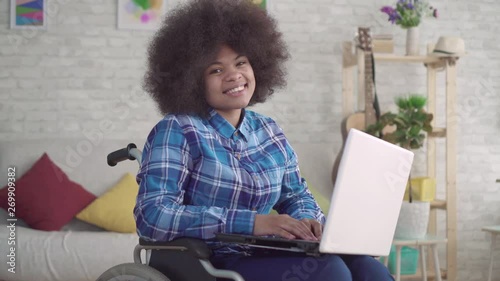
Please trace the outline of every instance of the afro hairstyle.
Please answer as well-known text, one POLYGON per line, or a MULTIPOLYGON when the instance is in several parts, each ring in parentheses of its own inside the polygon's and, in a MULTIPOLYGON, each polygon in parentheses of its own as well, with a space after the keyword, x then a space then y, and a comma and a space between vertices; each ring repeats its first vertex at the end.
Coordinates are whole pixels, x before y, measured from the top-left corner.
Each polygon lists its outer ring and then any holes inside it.
POLYGON ((144 90, 149 93, 163 114, 194 114, 207 117, 209 106, 205 98, 205 90, 203 74, 205 70, 213 60, 222 44, 226 44, 238 53, 247 56, 253 69, 256 82, 256 88, 249 105, 264 102, 276 89, 286 87, 286 78, 285 63, 290 56, 281 32, 278 31, 276 21, 250 0, 191 0, 170 11, 166 16, 162 25, 153 38, 148 49, 148 64, 143 83, 144 90))

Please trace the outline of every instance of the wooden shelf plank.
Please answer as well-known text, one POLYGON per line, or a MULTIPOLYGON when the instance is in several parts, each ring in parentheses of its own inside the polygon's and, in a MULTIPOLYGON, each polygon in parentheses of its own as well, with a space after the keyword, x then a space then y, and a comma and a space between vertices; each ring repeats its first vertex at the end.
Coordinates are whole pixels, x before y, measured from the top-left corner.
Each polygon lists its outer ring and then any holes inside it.
MULTIPOLYGON (((422 276, 418 269, 416 274, 412 275, 401 275, 401 279, 421 280, 422 280, 422 276)), ((434 271, 428 270, 427 271, 427 277, 429 281, 436 280, 436 277, 434 271)), ((441 268, 441 277, 442 279, 446 279, 447 278, 446 269, 441 268)), ((392 276, 395 278, 395 275, 392 276)))
POLYGON ((444 200, 435 200, 431 202, 431 209, 439 209, 446 210, 447 208, 447 202, 444 200))
POLYGON ((495 233, 500 233, 500 225, 497 225, 493 226, 486 226, 482 228, 482 231, 485 231, 495 233))
POLYGON ((399 239, 395 238, 392 243, 392 245, 407 246, 411 246, 430 245, 442 243, 447 243, 447 238, 445 237, 437 236, 428 234, 424 237, 419 239, 399 239))
POLYGON ((446 137, 446 128, 435 128, 434 126, 432 133, 428 134, 429 137, 433 137, 440 138, 446 137))
POLYGON ((393 54, 379 53, 374 53, 374 59, 377 61, 395 62, 408 63, 436 63, 440 62, 440 58, 439 57, 431 56, 406 56, 393 54))

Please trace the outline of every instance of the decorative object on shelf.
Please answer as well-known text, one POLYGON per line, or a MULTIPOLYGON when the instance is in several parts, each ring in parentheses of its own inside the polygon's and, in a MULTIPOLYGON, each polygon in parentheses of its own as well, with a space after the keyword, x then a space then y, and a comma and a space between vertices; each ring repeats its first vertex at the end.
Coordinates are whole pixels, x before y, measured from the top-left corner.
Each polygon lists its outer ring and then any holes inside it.
POLYGON ((417 27, 410 27, 406 29, 406 55, 410 56, 414 56, 419 55, 420 52, 419 47, 419 28, 417 27))
POLYGON ((387 6, 383 6, 380 11, 388 15, 388 20, 393 24, 400 25, 402 28, 407 30, 406 47, 406 55, 419 55, 419 32, 418 27, 420 24, 423 17, 431 17, 438 18, 438 11, 427 3, 425 0, 398 0, 395 7, 387 6))
POLYGON ((378 34, 373 36, 373 52, 376 53, 393 53, 394 49, 393 37, 392 34, 378 34))
POLYGON ((398 97, 395 101, 398 107, 398 113, 387 112, 380 116, 380 118, 375 124, 371 125, 367 128, 367 132, 371 134, 382 138, 394 144, 397 144, 406 149, 417 149, 422 147, 425 136, 422 130, 428 133, 432 132, 431 122, 433 118, 433 115, 425 111, 424 107, 427 101, 426 97, 414 94, 407 97, 398 97), (382 130, 387 126, 395 126, 393 132, 382 134, 382 130))
POLYGON ((47 4, 46 0, 11 0, 10 7, 10 27, 14 29, 46 29, 47 25, 47 19, 46 14, 47 4))
POLYGON ((375 90, 375 68, 372 50, 372 40, 370 28, 362 27, 358 27, 358 33, 355 39, 358 48, 363 51, 364 57, 364 64, 365 68, 364 73, 364 101, 365 99, 364 111, 352 113, 344 118, 341 123, 342 146, 335 159, 331 175, 333 185, 335 185, 338 171, 348 133, 350 129, 354 128, 360 130, 365 130, 368 125, 371 125, 376 123, 380 115, 380 109, 377 96, 375 90))
MULTIPOLYGON (((432 129, 431 123, 433 115, 425 111, 424 107, 427 101, 426 97, 418 95, 411 95, 408 97, 400 97, 395 100, 398 107, 398 113, 387 112, 380 116, 380 118, 375 124, 368 126, 366 131, 391 143, 396 144, 406 149, 418 149, 423 146, 425 138, 424 132, 431 133, 432 129)), ((426 234, 428 224, 430 208, 430 202, 426 201, 418 201, 414 202, 412 195, 412 183, 409 179, 409 198, 408 202, 404 201, 402 205, 396 229, 395 238, 421 239, 426 234)))
MULTIPOLYGON (((416 274, 418 266, 419 257, 419 253, 418 249, 412 247, 406 246, 402 246, 401 250, 400 263, 400 270, 401 275, 412 275, 416 274)), ((397 269, 396 269, 398 261, 397 260, 396 246, 393 245, 391 248, 390 253, 387 264, 390 273, 394 275, 397 274, 397 269)))
POLYGON ((150 30, 156 30, 161 22, 166 10, 166 0, 118 0, 118 10, 117 25, 118 29, 150 30))
POLYGON ((458 57, 462 56, 466 54, 465 48, 465 44, 463 39, 459 37, 449 36, 440 36, 431 55, 435 56, 444 57, 458 57))
POLYGON ((434 201, 436 196, 436 182, 435 178, 427 177, 417 177, 411 179, 407 186, 407 188, 404 197, 404 201, 409 200, 409 187, 411 182, 412 190, 412 199, 414 200, 430 202, 434 201))

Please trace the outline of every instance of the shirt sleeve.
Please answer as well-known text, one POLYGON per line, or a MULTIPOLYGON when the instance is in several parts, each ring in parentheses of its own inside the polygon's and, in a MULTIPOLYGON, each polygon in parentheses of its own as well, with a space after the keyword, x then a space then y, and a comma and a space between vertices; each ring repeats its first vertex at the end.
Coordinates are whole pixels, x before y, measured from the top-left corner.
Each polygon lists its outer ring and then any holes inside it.
POLYGON ((184 204, 184 194, 190 183, 191 170, 193 163, 188 142, 179 123, 174 119, 164 119, 155 127, 148 138, 143 153, 142 166, 137 178, 139 185, 139 190, 134 215, 136 219, 137 231, 140 237, 155 241, 169 241, 179 237, 192 237, 204 239, 214 238, 216 232, 249 234, 253 233, 253 228, 256 212, 248 210, 231 209, 212 206, 197 206, 184 204))
POLYGON ((305 218, 318 220, 321 224, 325 224, 325 217, 323 213, 308 188, 305 180, 301 178, 296 154, 288 142, 286 142, 286 150, 290 157, 286 166, 283 178, 280 198, 274 208, 281 214, 287 214, 296 219, 300 220, 305 218))

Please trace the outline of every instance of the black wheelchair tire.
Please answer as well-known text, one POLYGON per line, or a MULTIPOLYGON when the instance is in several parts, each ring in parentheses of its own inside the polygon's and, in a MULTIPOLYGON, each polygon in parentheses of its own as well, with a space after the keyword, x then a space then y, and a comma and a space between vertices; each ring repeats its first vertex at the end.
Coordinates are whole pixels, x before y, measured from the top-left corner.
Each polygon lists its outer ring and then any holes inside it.
POLYGON ((153 268, 143 264, 131 263, 126 263, 117 265, 105 271, 96 281, 170 281, 170 279, 163 274, 157 270, 153 268))

